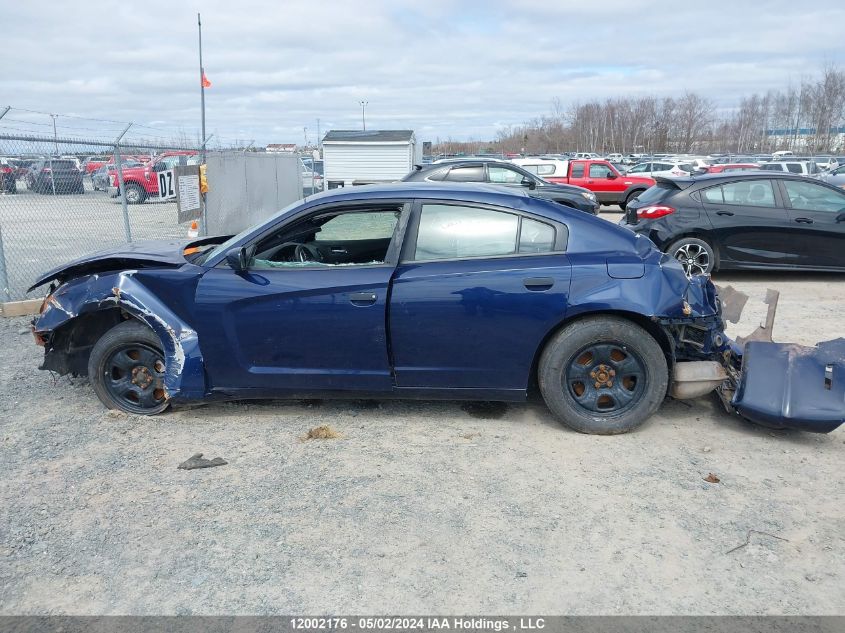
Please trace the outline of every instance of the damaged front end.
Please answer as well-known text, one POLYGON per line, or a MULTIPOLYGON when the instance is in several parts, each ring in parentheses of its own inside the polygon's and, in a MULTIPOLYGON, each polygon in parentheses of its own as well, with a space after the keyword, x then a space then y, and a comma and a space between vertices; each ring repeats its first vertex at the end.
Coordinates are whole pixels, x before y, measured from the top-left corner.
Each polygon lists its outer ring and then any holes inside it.
POLYGON ((41 307, 40 313, 32 322, 33 333, 37 343, 45 348, 44 362, 40 368, 63 374, 84 375, 88 373, 87 361, 92 347, 104 333, 125 319, 136 319, 150 327, 160 338, 166 362, 164 388, 167 398, 176 401, 188 400, 202 397, 206 390, 204 367, 196 332, 145 285, 142 271, 126 270, 118 272, 96 273, 73 278, 50 290, 41 307))
POLYGON ((749 297, 731 287, 715 288, 705 276, 691 278, 691 293, 709 302, 708 289, 716 290, 717 318, 700 318, 691 323, 678 319, 661 319, 661 323, 674 339, 676 363, 670 395, 679 399, 698 397, 715 389, 726 409, 758 424, 773 428, 786 428, 810 432, 829 433, 845 423, 845 338, 819 343, 814 347, 771 341, 779 294, 769 289, 764 302, 768 305, 765 321, 750 334, 733 340, 723 333, 723 319, 737 324, 749 297))

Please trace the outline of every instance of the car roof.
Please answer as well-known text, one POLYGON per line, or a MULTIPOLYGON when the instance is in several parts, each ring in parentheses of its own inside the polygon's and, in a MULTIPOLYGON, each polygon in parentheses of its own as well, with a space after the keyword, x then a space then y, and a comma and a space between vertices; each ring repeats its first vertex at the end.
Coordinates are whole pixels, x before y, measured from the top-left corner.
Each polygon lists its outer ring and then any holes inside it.
POLYGON ((507 199, 524 200, 531 197, 523 190, 484 183, 465 183, 451 182, 447 183, 423 181, 405 181, 401 182, 348 187, 329 190, 307 197, 306 201, 336 202, 362 200, 377 198, 422 198, 437 199, 453 197, 472 202, 496 202, 500 204, 507 204, 507 199))
MULTIPOLYGON (((749 171, 742 171, 724 172, 712 174, 706 174, 691 176, 683 176, 675 178, 670 178, 659 176, 655 179, 657 183, 672 184, 681 189, 685 189, 697 184, 715 184, 722 181, 755 180, 770 179, 784 180, 789 179, 807 182, 808 178, 800 174, 788 172, 760 171, 747 170, 749 171)), ((810 180, 810 182, 822 182, 824 181, 810 180)))

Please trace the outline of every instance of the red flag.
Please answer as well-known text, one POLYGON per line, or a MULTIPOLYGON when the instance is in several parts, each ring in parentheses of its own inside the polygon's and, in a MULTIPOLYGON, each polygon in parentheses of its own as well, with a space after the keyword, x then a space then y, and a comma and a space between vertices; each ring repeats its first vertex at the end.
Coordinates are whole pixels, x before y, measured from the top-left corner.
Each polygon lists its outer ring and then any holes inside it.
POLYGON ((203 70, 202 72, 201 79, 201 84, 203 88, 210 88, 212 85, 210 81, 207 77, 203 70))

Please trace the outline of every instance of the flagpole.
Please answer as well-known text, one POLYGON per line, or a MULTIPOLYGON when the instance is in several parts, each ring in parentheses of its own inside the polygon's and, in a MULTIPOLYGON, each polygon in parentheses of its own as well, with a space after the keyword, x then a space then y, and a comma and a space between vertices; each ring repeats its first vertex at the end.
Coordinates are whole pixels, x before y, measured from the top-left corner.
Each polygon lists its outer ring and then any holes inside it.
POLYGON ((198 25, 199 47, 200 84, 201 88, 201 136, 203 145, 202 146, 202 162, 205 163, 206 152, 205 147, 206 132, 205 117, 205 105, 204 88, 205 78, 202 57, 202 40, 201 17, 198 11, 198 25))

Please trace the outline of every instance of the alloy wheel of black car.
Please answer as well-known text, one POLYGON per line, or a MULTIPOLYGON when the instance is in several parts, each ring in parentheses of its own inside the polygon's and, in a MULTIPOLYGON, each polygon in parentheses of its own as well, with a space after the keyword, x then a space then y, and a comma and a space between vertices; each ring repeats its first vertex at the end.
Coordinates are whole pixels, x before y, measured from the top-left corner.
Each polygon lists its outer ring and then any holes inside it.
POLYGON ((131 413, 150 415, 164 411, 169 404, 164 385, 166 364, 158 338, 155 333, 142 323, 131 320, 117 325, 99 339, 92 350, 88 365, 89 377, 100 400, 109 408, 115 408, 131 413))
POLYGON ((617 434, 635 429, 647 420, 658 408, 666 395, 668 384, 668 368, 664 352, 654 337, 636 323, 620 317, 600 315, 581 319, 562 328, 547 344, 543 351, 538 368, 538 381, 542 395, 551 411, 562 423, 582 433, 617 434))
POLYGON ((702 274, 708 274, 713 271, 714 265, 714 255, 710 246, 702 240, 691 238, 685 238, 671 245, 669 249, 670 254, 681 263, 687 276, 702 274))

